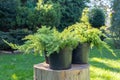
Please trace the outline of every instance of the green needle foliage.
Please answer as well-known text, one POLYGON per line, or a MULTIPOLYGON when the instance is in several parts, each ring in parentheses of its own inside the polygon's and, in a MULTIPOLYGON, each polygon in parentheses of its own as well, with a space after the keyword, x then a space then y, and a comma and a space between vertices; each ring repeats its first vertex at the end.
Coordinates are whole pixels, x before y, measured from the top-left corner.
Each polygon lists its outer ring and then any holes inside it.
POLYGON ((101 53, 104 48, 105 48, 109 51, 115 56, 115 54, 112 49, 111 49, 109 45, 107 45, 107 43, 101 40, 101 36, 105 36, 106 37, 104 33, 102 33, 102 31, 97 28, 92 27, 90 23, 87 21, 89 21, 88 18, 87 13, 88 15, 88 10, 89 9, 85 8, 82 14, 81 22, 82 21, 81 23, 77 23, 68 27, 68 31, 69 29, 72 33, 73 31, 74 36, 79 40, 79 43, 89 43, 91 45, 91 49, 93 46, 97 47, 97 48, 101 53))
POLYGON ((76 46, 80 43, 88 43, 92 46, 90 47, 96 46, 101 52, 105 47, 108 51, 112 52, 113 55, 115 55, 112 49, 103 41, 102 41, 100 37, 105 35, 97 28, 94 28, 90 25, 88 21, 88 17, 86 16, 87 10, 88 9, 85 9, 82 15, 83 15, 81 19, 82 22, 81 23, 77 23, 68 27, 69 28, 63 29, 65 30, 61 32, 57 31, 54 27, 52 30, 49 26, 48 28, 44 26, 37 31, 38 32, 32 35, 29 35, 24 38, 24 40, 26 40, 25 44, 19 46, 15 44, 5 42, 12 47, 12 48, 21 50, 22 51, 26 51, 24 52, 28 53, 32 52, 39 53, 42 55, 46 52, 47 56, 48 56, 53 53, 56 52, 58 53, 61 49, 66 48, 64 47, 76 48, 76 46))
POLYGON ((106 45, 108 44, 106 43, 99 38, 103 35, 104 35, 100 30, 96 28, 93 28, 89 25, 91 24, 83 23, 77 23, 67 28, 62 32, 60 32, 55 29, 46 28, 45 26, 44 26, 37 31, 38 32, 32 35, 29 35, 24 38, 24 40, 26 40, 25 44, 19 46, 15 44, 5 42, 13 48, 16 49, 18 49, 25 52, 26 53, 32 53, 30 52, 38 53, 42 55, 45 54, 46 51, 48 56, 53 53, 56 52, 58 53, 60 50, 66 47, 69 47, 73 49, 74 48, 80 43, 89 43, 91 45, 91 49, 93 46, 97 47, 98 51, 99 49, 101 53, 104 47, 105 48, 109 51, 114 55, 115 55, 113 51, 110 47, 110 46, 106 45))
POLYGON ((105 35, 100 31, 100 30, 96 28, 92 28, 90 25, 90 24, 81 23, 77 23, 75 24, 71 26, 70 25, 68 29, 73 32, 75 37, 79 40, 79 43, 89 43, 91 45, 91 49, 93 46, 97 47, 97 48, 101 53, 104 48, 105 48, 109 51, 115 56, 115 54, 112 49, 111 49, 109 45, 107 45, 107 43, 103 41, 102 41, 100 37, 105 35))
POLYGON ((17 11, 19 4, 20 6, 19 1, 20 0, 0 0, 0 31, 8 31, 9 29, 13 29, 15 25, 15 18, 17 14, 17 11))
POLYGON ((74 48, 76 47, 78 42, 77 38, 73 37, 73 33, 72 33, 68 31, 70 30, 66 29, 62 32, 60 32, 55 29, 46 28, 44 25, 43 27, 38 30, 37 33, 33 34, 34 35, 29 35, 24 38, 24 40, 26 40, 25 44, 21 45, 20 46, 15 44, 9 43, 5 41, 5 42, 13 48, 16 49, 23 51, 26 53, 30 53, 32 52, 36 53, 40 53, 40 55, 43 55, 46 51, 48 56, 53 53, 56 52, 58 53, 60 50, 66 47, 74 48))
POLYGON ((52 1, 54 3, 59 3, 60 5, 60 9, 61 15, 60 24, 57 26, 56 27, 60 30, 58 31, 62 31, 67 27, 71 25, 77 23, 75 22, 79 22, 79 18, 81 18, 82 12, 85 7, 86 7, 86 3, 90 1, 88 0, 37 0, 40 1, 44 1, 42 2, 46 3, 50 1, 52 1))

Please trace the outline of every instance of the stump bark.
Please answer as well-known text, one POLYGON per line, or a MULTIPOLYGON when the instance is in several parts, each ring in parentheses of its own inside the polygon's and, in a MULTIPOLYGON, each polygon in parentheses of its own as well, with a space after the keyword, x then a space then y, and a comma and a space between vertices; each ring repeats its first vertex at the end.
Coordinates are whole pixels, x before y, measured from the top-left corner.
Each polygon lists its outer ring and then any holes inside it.
POLYGON ((67 70, 54 70, 50 69, 48 64, 44 63, 42 63, 34 65, 34 80, 90 80, 89 73, 89 64, 78 65, 76 64, 72 65, 72 68, 67 70))

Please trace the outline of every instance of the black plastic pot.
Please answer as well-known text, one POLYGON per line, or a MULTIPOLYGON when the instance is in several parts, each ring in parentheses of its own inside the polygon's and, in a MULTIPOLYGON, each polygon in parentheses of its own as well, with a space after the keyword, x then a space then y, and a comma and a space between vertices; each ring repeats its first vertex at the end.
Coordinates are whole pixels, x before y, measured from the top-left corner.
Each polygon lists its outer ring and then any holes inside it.
POLYGON ((68 48, 65 48, 59 51, 61 52, 57 53, 54 53, 49 56, 49 63, 50 69, 57 70, 63 70, 71 68, 72 58, 72 49, 67 47, 68 48))
POLYGON ((76 49, 73 50, 72 57, 72 64, 87 64, 88 63, 89 51, 90 45, 87 43, 82 43, 84 44, 79 44, 76 49))

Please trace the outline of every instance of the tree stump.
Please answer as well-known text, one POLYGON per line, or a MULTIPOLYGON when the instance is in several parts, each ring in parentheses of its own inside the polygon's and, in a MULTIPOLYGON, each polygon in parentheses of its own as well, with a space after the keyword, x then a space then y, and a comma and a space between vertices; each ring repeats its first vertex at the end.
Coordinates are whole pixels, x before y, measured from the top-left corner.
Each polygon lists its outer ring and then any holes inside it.
POLYGON ((90 80, 89 73, 89 64, 78 65, 76 64, 72 65, 72 68, 71 69, 63 70, 54 70, 50 69, 48 64, 44 63, 42 63, 34 65, 34 80, 90 80))

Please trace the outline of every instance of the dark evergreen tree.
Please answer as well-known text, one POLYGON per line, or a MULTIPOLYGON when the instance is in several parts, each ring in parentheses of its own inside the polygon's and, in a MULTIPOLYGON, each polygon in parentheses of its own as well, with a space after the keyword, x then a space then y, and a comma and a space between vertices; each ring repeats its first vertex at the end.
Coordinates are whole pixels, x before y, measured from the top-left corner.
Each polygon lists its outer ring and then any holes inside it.
POLYGON ((92 27, 99 28, 105 25, 105 14, 103 10, 99 8, 94 8, 90 10, 89 13, 89 23, 90 23, 92 27))
POLYGON ((51 1, 55 3, 59 3, 60 5, 61 11, 62 17, 61 15, 60 25, 56 27, 60 30, 63 30, 64 28, 69 26, 77 22, 79 22, 82 14, 83 9, 86 7, 86 2, 90 1, 88 0, 44 0, 45 3, 49 1, 51 1))
POLYGON ((113 5, 112 8, 113 6, 113 11, 114 11, 112 15, 112 19, 111 22, 112 23, 111 30, 112 34, 113 32, 113 37, 115 45, 116 48, 120 48, 120 0, 115 0, 113 1, 113 5))

